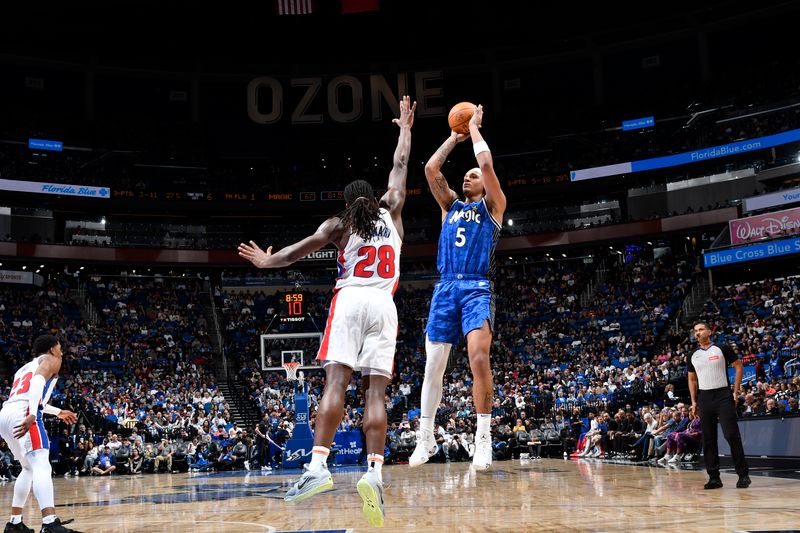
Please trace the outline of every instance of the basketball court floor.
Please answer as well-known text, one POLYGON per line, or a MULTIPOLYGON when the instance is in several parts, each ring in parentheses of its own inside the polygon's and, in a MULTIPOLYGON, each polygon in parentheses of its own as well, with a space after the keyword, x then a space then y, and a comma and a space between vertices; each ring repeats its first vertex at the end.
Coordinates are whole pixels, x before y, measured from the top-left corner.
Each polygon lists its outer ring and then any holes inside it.
MULTIPOLYGON (((800 530, 800 474, 797 470, 753 469, 750 489, 735 489, 736 474, 722 473, 724 488, 707 492, 701 488, 707 477, 703 471, 611 464, 589 459, 578 461, 546 459, 537 461, 496 461, 490 471, 477 474, 471 471, 468 463, 429 464, 411 471, 406 465, 385 466, 386 532, 537 532, 712 532, 800 530)), ((76 518, 72 526, 84 532, 296 532, 319 531, 342 533, 369 530, 361 514, 361 501, 354 489, 363 468, 334 467, 334 490, 298 504, 285 503, 282 496, 299 471, 274 473, 235 472, 55 479, 57 511, 62 518, 76 518)), ((30 527, 40 528, 39 512, 29 500, 24 519, 30 527)), ((8 482, 0 491, 2 504, 9 509, 13 486, 8 482)))

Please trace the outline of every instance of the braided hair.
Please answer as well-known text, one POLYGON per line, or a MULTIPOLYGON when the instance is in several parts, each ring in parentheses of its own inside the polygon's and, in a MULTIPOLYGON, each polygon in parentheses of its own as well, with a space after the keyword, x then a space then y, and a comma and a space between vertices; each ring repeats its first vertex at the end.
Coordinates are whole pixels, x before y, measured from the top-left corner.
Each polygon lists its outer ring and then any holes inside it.
POLYGON ((380 219, 379 207, 374 200, 374 192, 371 185, 367 181, 361 180, 355 180, 347 185, 344 190, 344 197, 348 207, 339 214, 342 225, 365 240, 369 239, 374 235, 376 222, 380 219))

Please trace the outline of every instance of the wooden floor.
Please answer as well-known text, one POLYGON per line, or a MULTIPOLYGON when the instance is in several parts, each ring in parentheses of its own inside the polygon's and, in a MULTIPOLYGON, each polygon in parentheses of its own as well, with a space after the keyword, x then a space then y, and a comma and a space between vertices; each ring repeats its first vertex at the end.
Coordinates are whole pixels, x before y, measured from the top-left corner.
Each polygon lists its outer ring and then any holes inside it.
MULTIPOLYGON (((466 463, 430 464, 411 471, 407 466, 387 466, 384 471, 387 518, 383 531, 489 532, 494 531, 530 532, 535 531, 695 532, 800 529, 800 480, 753 475, 753 485, 747 490, 735 489, 736 475, 723 474, 724 489, 704 492, 704 472, 581 461, 546 460, 525 462, 516 461, 496 462, 490 471, 475 474, 466 463)), ((325 530, 338 532, 367 530, 355 486, 361 470, 353 467, 333 469, 335 489, 299 504, 284 503, 283 494, 296 475, 235 472, 203 474, 167 474, 130 477, 54 479, 59 516, 76 519, 72 526, 84 532, 271 532, 325 530)), ((27 525, 40 529, 39 513, 30 500, 24 514, 27 525)), ((2 504, 9 508, 13 491, 11 482, 1 485, 2 504)))

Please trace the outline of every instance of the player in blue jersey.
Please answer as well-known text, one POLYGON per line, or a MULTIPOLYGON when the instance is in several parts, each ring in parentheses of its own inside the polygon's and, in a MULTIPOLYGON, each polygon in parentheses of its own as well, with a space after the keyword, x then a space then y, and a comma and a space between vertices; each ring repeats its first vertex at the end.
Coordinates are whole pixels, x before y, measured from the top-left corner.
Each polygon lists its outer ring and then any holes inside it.
POLYGON ((430 189, 442 210, 442 227, 439 241, 437 267, 441 277, 433 293, 426 332, 426 366, 421 398, 420 436, 409 462, 411 468, 423 464, 437 451, 433 431, 434 420, 442 395, 442 380, 451 348, 462 334, 466 337, 469 360, 473 376, 473 395, 477 418, 473 466, 478 470, 488 469, 492 461, 490 429, 493 383, 489 354, 494 316, 494 298, 491 279, 494 272, 494 253, 506 207, 506 199, 494 170, 491 153, 479 130, 482 122, 483 108, 478 105, 469 124, 469 134, 452 133, 433 155, 426 165, 425 170, 430 189), (462 186, 464 200, 459 199, 442 174, 441 167, 457 144, 470 137, 478 166, 464 174, 462 186))

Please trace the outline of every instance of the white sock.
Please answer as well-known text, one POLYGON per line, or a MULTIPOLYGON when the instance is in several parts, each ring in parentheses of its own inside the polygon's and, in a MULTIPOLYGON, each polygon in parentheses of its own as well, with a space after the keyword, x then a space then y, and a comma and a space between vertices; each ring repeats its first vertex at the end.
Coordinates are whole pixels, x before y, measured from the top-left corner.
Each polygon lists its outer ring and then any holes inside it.
POLYGON ((368 454, 367 461, 369 466, 368 471, 374 471, 382 481, 382 468, 384 460, 383 456, 376 454, 368 454))
POLYGON ((42 518, 43 525, 44 524, 49 524, 53 523, 56 519, 57 518, 55 514, 51 514, 42 518))
POLYGON ((430 434, 434 433, 433 432, 434 418, 430 417, 420 416, 420 426, 419 424, 420 431, 430 434))
POLYGON ((322 446, 314 446, 312 449, 312 459, 309 468, 311 470, 322 468, 326 466, 326 462, 330 452, 329 448, 322 446))
POLYGON ((11 524, 18 524, 22 522, 23 517, 22 513, 18 515, 11 515, 10 520, 11 524))
POLYGON ((477 416, 477 425, 476 436, 479 437, 486 436, 490 436, 490 430, 491 414, 480 414, 480 412, 477 416))
POLYGON ((430 419, 430 431, 432 432, 434 419, 442 397, 443 381, 443 375, 446 369, 448 359, 451 347, 450 343, 431 342, 426 335, 425 347, 426 349, 426 362, 424 379, 421 394, 421 411, 420 426, 423 430, 423 424, 426 419, 430 419))

